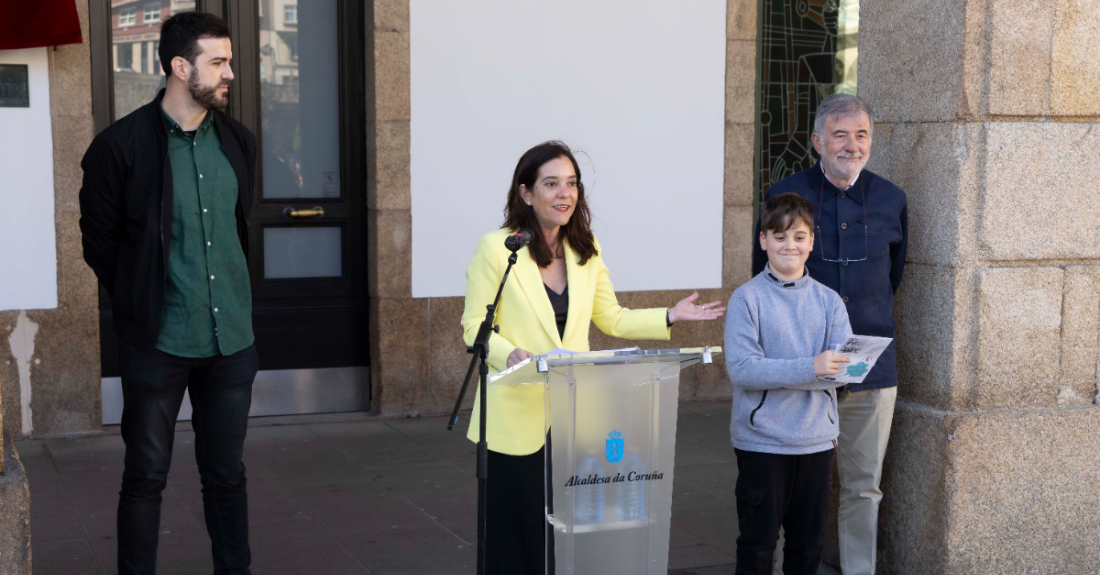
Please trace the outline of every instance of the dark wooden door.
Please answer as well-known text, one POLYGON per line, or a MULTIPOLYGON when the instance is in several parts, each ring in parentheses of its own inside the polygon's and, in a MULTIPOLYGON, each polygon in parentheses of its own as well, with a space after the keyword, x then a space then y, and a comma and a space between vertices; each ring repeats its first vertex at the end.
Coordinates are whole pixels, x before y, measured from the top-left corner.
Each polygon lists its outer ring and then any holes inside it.
POLYGON ((262 369, 292 369, 366 366, 368 361, 365 227, 365 104, 364 19, 362 3, 351 0, 314 0, 305 4, 292 0, 226 1, 221 11, 233 31, 238 88, 231 95, 231 113, 255 133, 259 142, 258 183, 250 219, 250 266, 254 304, 254 323, 262 369))

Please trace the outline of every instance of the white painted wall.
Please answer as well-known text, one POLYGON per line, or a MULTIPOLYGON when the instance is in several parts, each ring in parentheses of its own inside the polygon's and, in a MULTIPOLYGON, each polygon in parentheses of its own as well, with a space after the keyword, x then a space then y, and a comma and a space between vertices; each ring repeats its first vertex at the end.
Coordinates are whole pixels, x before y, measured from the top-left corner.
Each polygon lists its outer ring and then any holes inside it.
POLYGON ((722 249, 726 1, 722 0, 558 0, 550 3, 531 0, 411 0, 411 139, 413 297, 462 296, 466 290, 464 272, 479 237, 502 224, 502 210, 515 164, 526 149, 548 139, 562 139, 577 152, 594 219, 593 226, 618 291, 721 287, 722 249))
POLYGON ((56 308, 58 304, 55 223, 53 148, 50 109, 47 47, 18 50, 0 50, 0 64, 28 64, 30 108, 0 108, 0 310, 56 308))

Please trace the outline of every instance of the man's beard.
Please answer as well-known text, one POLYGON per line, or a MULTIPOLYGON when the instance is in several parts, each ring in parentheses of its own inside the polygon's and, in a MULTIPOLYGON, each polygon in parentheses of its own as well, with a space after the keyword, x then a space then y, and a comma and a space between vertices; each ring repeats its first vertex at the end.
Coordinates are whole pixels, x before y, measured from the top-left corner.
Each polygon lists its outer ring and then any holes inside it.
POLYGON ((856 159, 856 164, 851 167, 840 159, 844 156, 841 154, 836 157, 831 157, 823 154, 822 159, 825 164, 826 170, 830 175, 846 180, 850 180, 856 177, 865 166, 868 159, 868 155, 864 155, 856 159))
POLYGON ((218 93, 221 86, 228 86, 228 82, 223 81, 213 86, 206 86, 199 83, 197 70, 193 70, 188 80, 188 86, 191 97, 202 106, 207 109, 220 109, 225 108, 228 104, 228 91, 224 97, 219 95, 218 93))

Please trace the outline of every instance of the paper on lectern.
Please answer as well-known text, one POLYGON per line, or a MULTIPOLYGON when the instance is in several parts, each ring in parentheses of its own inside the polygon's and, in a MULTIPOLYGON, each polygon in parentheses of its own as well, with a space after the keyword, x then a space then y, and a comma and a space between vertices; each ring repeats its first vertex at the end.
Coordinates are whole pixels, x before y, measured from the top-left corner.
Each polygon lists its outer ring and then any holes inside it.
POLYGON ((592 352, 580 352, 556 348, 543 354, 535 354, 519 362, 508 368, 492 374, 489 378, 489 383, 491 383, 520 370, 541 356, 573 355, 580 353, 603 353, 626 352, 639 351, 641 347, 635 347, 612 350, 603 350, 592 352))
POLYGON ((556 355, 565 355, 579 353, 609 353, 620 352, 639 351, 641 347, 635 346, 633 347, 609 350, 594 350, 590 352, 579 352, 557 348, 549 351, 544 354, 537 354, 540 355, 545 355, 549 356, 556 355))

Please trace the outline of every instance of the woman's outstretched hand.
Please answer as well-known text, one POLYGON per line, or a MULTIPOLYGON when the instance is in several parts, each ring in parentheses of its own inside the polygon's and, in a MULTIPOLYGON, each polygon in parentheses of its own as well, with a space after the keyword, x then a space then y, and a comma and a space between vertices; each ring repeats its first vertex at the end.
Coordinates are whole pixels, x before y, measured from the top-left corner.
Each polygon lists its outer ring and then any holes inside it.
POLYGON ((713 320, 723 316, 726 309, 725 307, 719 307, 722 303, 718 301, 702 304, 697 304, 693 303, 701 296, 695 291, 692 295, 680 301, 673 307, 668 309, 668 318, 673 323, 683 320, 690 321, 713 320))

